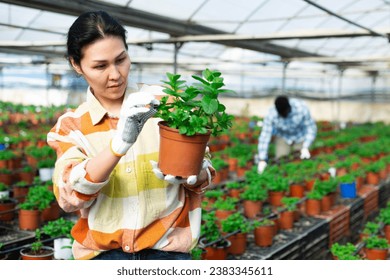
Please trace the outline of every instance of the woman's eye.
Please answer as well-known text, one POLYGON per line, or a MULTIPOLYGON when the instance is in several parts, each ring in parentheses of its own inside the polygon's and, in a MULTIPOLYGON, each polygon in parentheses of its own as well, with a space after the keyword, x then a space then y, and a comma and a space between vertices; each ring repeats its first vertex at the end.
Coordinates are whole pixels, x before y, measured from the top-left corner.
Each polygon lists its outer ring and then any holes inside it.
POLYGON ((126 58, 121 58, 117 60, 117 63, 122 63, 125 59, 126 58))
POLYGON ((99 65, 97 65, 93 68, 98 69, 102 69, 106 66, 103 64, 99 65))

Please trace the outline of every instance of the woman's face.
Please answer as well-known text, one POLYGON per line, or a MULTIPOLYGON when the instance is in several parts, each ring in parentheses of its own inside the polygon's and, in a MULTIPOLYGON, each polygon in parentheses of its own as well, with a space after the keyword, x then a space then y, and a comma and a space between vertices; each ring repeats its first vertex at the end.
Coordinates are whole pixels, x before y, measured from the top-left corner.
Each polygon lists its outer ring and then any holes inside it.
POLYGON ((84 77, 91 88, 92 92, 99 101, 104 104, 108 102, 117 101, 121 101, 127 86, 127 80, 130 69, 131 62, 124 44, 120 37, 112 36, 108 36, 84 47, 82 50, 82 57, 79 65, 72 64, 76 71, 84 77))

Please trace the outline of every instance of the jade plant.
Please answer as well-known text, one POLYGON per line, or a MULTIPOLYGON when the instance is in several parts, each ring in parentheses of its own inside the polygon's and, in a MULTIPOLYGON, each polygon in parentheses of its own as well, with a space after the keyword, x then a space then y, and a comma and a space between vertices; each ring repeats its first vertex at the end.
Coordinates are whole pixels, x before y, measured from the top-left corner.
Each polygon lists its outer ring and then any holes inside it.
POLYGON ((197 133, 201 134, 205 134, 210 131, 213 136, 218 135, 232 126, 233 116, 226 113, 226 108, 219 100, 219 95, 233 91, 223 88, 225 84, 220 72, 205 69, 200 76, 193 75, 192 78, 201 83, 188 86, 186 80, 180 80, 181 75, 168 73, 166 74, 168 81, 163 81, 168 87, 163 90, 167 95, 162 97, 156 116, 165 121, 168 127, 178 129, 180 134, 190 136, 197 133))

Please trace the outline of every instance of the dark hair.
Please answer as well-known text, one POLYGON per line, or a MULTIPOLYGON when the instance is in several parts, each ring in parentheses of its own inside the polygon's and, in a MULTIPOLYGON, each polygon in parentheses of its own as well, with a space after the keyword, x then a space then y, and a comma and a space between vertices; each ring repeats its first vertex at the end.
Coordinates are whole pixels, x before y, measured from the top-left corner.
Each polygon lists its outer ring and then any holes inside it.
POLYGON ((104 11, 94 11, 90 12, 85 12, 78 17, 69 29, 67 37, 67 53, 66 57, 68 60, 72 57, 76 64, 79 64, 82 57, 82 49, 83 47, 107 36, 116 36, 122 38, 124 44, 127 50, 128 47, 126 43, 126 30, 119 22, 104 11))
POLYGON ((288 100, 287 96, 278 96, 275 100, 275 106, 278 113, 281 117, 286 118, 290 112, 291 111, 291 107, 288 100))

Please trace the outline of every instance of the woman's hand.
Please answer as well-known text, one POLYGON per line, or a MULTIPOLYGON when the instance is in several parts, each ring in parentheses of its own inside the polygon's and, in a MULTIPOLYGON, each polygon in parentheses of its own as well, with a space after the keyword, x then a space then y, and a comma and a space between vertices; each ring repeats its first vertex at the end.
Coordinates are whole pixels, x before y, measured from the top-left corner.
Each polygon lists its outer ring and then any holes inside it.
POLYGON ((123 102, 117 127, 117 131, 111 142, 111 149, 116 156, 123 156, 135 142, 144 125, 149 118, 156 114, 159 101, 150 93, 140 91, 129 95, 127 99, 123 102))

